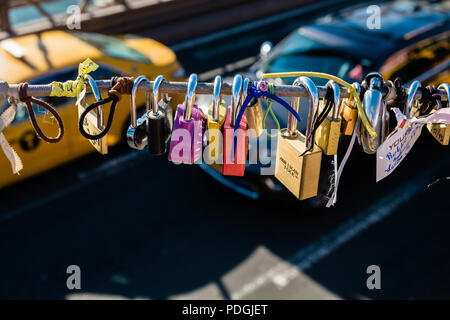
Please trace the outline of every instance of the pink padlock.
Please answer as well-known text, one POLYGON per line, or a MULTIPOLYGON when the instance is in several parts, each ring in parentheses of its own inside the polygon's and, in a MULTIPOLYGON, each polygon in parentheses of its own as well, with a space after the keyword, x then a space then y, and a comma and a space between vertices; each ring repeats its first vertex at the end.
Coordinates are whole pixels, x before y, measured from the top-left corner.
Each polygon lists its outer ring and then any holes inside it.
POLYGON ((197 74, 191 74, 188 82, 186 99, 183 104, 178 105, 174 121, 168 159, 175 163, 193 164, 200 160, 202 156, 203 138, 206 128, 206 118, 195 103, 195 91, 197 84, 197 74))

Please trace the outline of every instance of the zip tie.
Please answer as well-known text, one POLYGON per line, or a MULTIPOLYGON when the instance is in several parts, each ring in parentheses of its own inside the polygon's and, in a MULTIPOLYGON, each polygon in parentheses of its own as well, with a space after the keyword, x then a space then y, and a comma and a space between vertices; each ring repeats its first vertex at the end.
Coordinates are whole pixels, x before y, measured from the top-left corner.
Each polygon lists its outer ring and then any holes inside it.
POLYGON ((367 131, 372 137, 376 137, 377 135, 369 121, 363 107, 359 97, 355 88, 351 85, 345 81, 335 76, 323 73, 313 72, 288 72, 284 73, 268 73, 262 75, 262 79, 269 78, 297 77, 303 76, 310 77, 315 77, 328 79, 336 82, 347 88, 349 92, 355 101, 357 106, 358 111, 360 115, 363 126, 365 127, 367 131))

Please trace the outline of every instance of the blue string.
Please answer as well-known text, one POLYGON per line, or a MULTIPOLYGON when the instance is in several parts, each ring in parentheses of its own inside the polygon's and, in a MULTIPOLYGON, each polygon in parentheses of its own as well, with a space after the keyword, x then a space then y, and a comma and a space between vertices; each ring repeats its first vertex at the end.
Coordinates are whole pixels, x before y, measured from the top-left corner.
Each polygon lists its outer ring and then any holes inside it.
POLYGON ((240 126, 240 122, 246 109, 252 98, 258 99, 263 96, 276 101, 290 112, 301 123, 301 118, 297 112, 287 103, 282 99, 275 95, 268 92, 261 91, 257 89, 255 83, 250 89, 250 93, 248 94, 241 107, 238 115, 235 122, 233 136, 234 134, 233 144, 230 156, 230 160, 233 161, 234 157, 235 150, 237 143, 237 137, 236 132, 240 126))

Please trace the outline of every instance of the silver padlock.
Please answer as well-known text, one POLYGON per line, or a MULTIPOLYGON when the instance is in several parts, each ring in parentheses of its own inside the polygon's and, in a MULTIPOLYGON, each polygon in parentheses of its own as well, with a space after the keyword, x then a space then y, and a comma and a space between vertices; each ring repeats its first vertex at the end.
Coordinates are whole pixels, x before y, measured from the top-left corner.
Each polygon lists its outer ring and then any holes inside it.
POLYGON ((367 76, 365 81, 368 83, 369 89, 364 93, 363 106, 365 112, 369 120, 377 135, 375 138, 371 136, 360 122, 358 129, 358 139, 363 148, 364 152, 370 154, 374 154, 385 139, 387 137, 389 128, 389 114, 381 92, 381 87, 383 83, 383 77, 378 73, 372 73, 367 76))
POLYGON ((147 118, 146 114, 150 109, 150 93, 146 91, 146 112, 137 120, 136 99, 136 92, 138 87, 141 82, 145 80, 149 81, 147 77, 141 75, 135 80, 132 88, 131 97, 130 111, 131 123, 127 131, 127 142, 130 147, 134 149, 142 150, 148 145, 147 132, 147 118))
POLYGON ((167 143, 171 135, 173 126, 172 107, 171 101, 167 93, 162 95, 162 99, 159 101, 159 90, 160 86, 165 80, 164 76, 160 75, 155 80, 153 84, 153 97, 151 110, 146 112, 147 122, 147 141, 149 152, 155 155, 161 155, 165 153, 167 148, 167 143))

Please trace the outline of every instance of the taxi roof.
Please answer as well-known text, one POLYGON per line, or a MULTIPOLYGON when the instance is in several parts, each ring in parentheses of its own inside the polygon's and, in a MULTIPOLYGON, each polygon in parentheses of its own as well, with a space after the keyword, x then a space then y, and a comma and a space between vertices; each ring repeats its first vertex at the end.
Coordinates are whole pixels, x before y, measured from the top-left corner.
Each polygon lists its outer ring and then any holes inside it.
POLYGON ((103 54, 102 52, 85 42, 63 31, 48 31, 37 34, 33 34, 11 38, 17 45, 25 49, 24 54, 22 58, 18 58, 0 46, 0 60, 2 63, 0 70, 0 80, 15 83, 34 78, 52 70, 69 66, 77 65, 86 58, 89 57, 94 60, 103 54))

